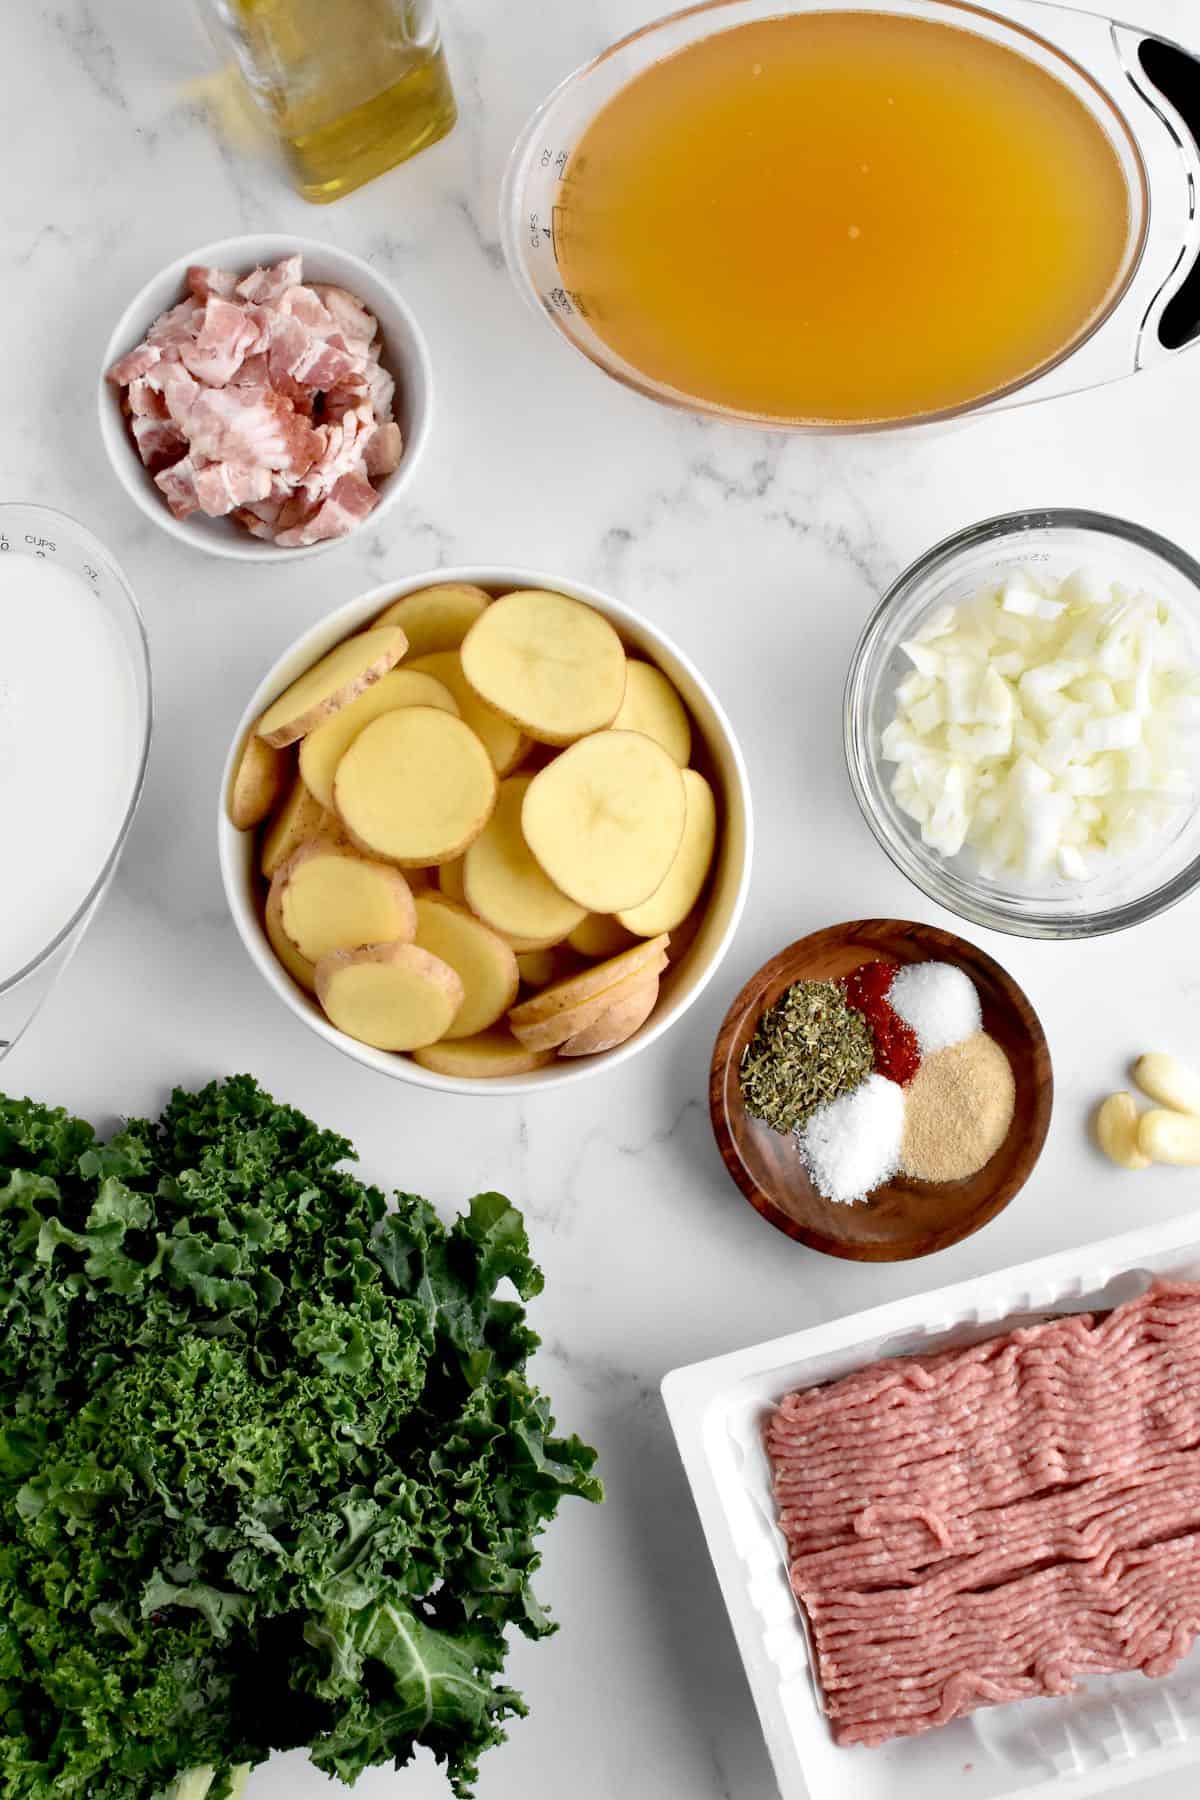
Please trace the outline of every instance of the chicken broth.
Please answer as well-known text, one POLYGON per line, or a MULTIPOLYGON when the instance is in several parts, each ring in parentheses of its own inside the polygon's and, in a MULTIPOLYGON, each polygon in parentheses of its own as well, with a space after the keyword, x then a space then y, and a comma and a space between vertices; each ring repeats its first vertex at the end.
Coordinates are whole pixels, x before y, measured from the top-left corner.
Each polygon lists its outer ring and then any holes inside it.
POLYGON ((643 375, 711 405, 772 419, 846 423, 906 419, 978 401, 1028 377, 1080 338, 1115 294, 1128 262, 1131 210, 1125 172, 1103 127, 1065 85, 1028 59, 965 28, 855 10, 783 16, 715 34, 652 66, 615 96, 588 127, 570 160, 555 218, 555 244, 565 286, 601 338, 643 375))

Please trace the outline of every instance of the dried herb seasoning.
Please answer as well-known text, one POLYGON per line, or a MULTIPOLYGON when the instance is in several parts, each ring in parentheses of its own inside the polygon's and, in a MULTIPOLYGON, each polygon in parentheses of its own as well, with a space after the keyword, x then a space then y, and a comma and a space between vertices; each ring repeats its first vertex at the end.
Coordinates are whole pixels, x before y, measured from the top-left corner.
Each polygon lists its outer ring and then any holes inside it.
POLYGON ((844 988, 838 981, 797 981, 764 1013, 741 1059, 740 1084, 748 1112, 782 1134, 803 1125, 816 1109, 859 1085, 874 1068, 874 1041, 866 1019, 849 1005, 844 988))

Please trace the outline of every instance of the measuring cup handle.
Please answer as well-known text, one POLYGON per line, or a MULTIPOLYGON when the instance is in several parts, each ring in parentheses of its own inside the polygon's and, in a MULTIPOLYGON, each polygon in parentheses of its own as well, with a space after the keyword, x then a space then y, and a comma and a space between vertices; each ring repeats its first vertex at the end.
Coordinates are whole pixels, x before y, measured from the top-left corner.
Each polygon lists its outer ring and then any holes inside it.
POLYGON ((1173 41, 1130 27, 1114 27, 1114 37, 1128 80, 1157 117, 1177 148, 1187 186, 1185 223, 1178 258, 1147 309, 1138 344, 1138 365, 1145 366, 1200 342, 1200 57, 1173 41))

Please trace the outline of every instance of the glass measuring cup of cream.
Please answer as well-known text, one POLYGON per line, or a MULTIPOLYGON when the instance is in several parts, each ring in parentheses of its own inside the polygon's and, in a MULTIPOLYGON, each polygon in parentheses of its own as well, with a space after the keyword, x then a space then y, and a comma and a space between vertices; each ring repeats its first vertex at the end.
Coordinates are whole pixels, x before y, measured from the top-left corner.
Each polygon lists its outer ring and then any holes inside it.
POLYGON ((1100 384, 1164 358, 1200 329, 1200 297, 1191 274, 1200 256, 1195 200, 1200 154, 1185 113, 1200 131, 1200 64, 1152 34, 1045 0, 1007 0, 1003 15, 959 0, 712 0, 637 31, 567 79, 531 120, 510 161, 501 215, 507 261, 518 285, 569 342, 609 374, 657 400, 702 413, 790 430, 869 431, 937 421, 1100 384))
POLYGON ((0 504, 0 815, 6 821, 0 887, 0 1058, 10 1050, 65 967, 111 879, 140 795, 147 763, 152 715, 149 657, 144 626, 129 584, 108 551, 90 532, 63 513, 31 504, 0 504))

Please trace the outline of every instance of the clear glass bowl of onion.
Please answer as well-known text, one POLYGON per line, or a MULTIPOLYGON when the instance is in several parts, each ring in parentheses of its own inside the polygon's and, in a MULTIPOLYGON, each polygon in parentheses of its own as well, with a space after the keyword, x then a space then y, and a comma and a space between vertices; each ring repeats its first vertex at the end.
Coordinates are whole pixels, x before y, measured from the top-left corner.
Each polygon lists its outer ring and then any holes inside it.
POLYGON ((935 546, 900 576, 871 615, 853 655, 845 696, 845 749, 851 783, 864 817, 891 860, 923 893, 957 915, 987 929, 1034 938, 1083 938, 1110 933, 1149 920, 1200 885, 1200 564, 1164 537, 1135 523, 1083 510, 1057 509, 1003 515, 972 525, 935 546), (1002 716, 1009 705, 1018 738, 1006 751, 1002 716))

